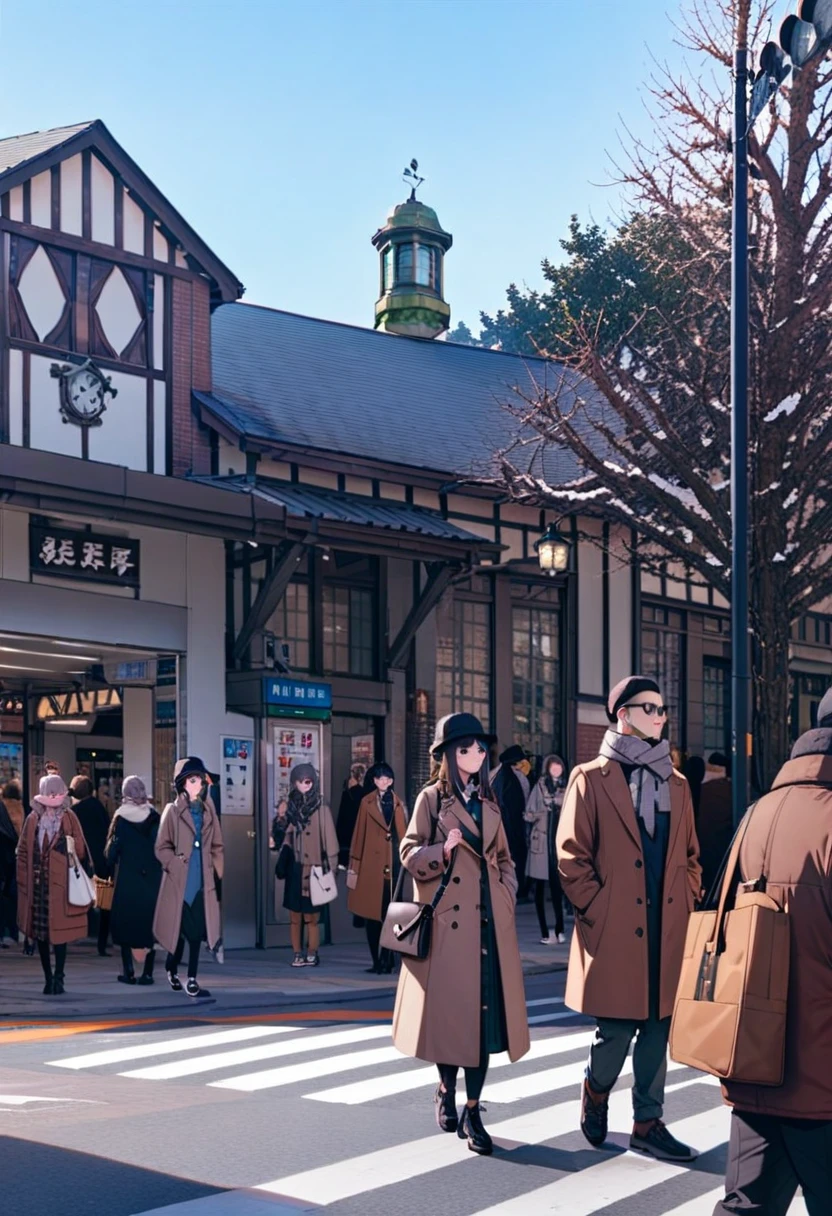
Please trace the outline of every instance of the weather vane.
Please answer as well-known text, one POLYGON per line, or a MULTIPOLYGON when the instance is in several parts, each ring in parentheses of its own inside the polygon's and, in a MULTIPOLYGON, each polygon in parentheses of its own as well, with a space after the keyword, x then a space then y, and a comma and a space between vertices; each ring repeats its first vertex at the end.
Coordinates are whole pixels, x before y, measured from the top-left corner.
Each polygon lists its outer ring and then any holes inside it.
POLYGON ((403 172, 403 179, 407 185, 412 183, 411 195, 409 201, 416 201, 416 189, 422 184, 425 179, 418 175, 418 162, 415 158, 410 161, 410 166, 405 168, 403 172))

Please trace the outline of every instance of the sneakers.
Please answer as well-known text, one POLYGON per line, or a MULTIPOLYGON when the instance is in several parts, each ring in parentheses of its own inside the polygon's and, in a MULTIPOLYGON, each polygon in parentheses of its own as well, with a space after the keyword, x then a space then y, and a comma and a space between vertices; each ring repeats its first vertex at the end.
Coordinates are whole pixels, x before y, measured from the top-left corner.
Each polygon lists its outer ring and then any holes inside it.
POLYGON ((559 944, 565 944, 565 935, 561 932, 556 935, 558 945, 559 944))
POLYGON ((293 967, 301 967, 305 966, 305 957, 302 953, 296 952, 293 956, 292 962, 289 964, 293 967))
POLYGON ((546 945, 553 945, 557 943, 557 939, 556 936, 550 933, 545 937, 541 937, 540 943, 546 945))
POLYGON ((191 997, 207 997, 211 995, 208 989, 201 988, 196 978, 189 976, 186 986, 186 992, 191 997))
POLYGON ((669 1131, 660 1119, 655 1119, 646 1134, 638 1135, 634 1130, 630 1140, 630 1149, 651 1156, 659 1160, 681 1163, 695 1160, 698 1154, 695 1150, 677 1140, 669 1131))
POLYGON ((462 1139, 467 1138, 469 1150, 479 1155, 491 1155, 493 1151, 493 1142, 490 1136, 482 1124, 481 1113, 486 1109, 478 1103, 474 1106, 464 1105, 456 1134, 462 1139))
POLYGON ((436 1122, 441 1131, 451 1133, 457 1130, 459 1121, 455 1104, 455 1091, 443 1090, 440 1083, 436 1089, 434 1097, 436 1122))
POLYGON ((316 952, 305 955, 304 966, 316 967, 320 965, 320 961, 318 953, 316 952))
POLYGON ((580 1128, 585 1137, 593 1147, 600 1147, 606 1139, 608 1131, 608 1094, 596 1101, 590 1095, 586 1080, 584 1080, 582 1092, 580 1128))
POLYGON ((167 971, 166 973, 169 984, 172 990, 176 992, 181 992, 183 987, 181 982, 179 979, 177 974, 173 972, 167 971))

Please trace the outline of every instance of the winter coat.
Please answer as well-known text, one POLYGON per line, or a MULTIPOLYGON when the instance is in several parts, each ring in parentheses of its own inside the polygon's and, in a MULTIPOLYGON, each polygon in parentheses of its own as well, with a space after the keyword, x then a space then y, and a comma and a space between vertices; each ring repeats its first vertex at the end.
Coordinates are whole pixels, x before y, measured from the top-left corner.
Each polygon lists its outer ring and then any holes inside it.
MULTIPOLYGON (((153 922, 154 938, 170 953, 175 952, 179 941, 183 903, 190 857, 194 849, 196 834, 187 796, 183 793, 165 807, 155 843, 155 853, 163 871, 153 922)), ((221 937, 221 921, 215 878, 223 878, 224 848, 220 821, 209 796, 203 802, 204 809, 201 841, 203 892, 208 947, 214 948, 221 937)))
POLYGON ((718 778, 702 784, 700 795, 699 813, 696 827, 700 848, 700 861, 702 868, 702 885, 707 894, 713 884, 732 839, 734 830, 733 823, 732 788, 730 778, 718 778))
POLYGON ((394 806, 393 819, 390 827, 386 824, 377 793, 371 792, 362 799, 350 848, 349 869, 356 879, 348 878, 348 885, 355 880, 355 884, 348 892, 348 910, 354 914, 369 920, 381 921, 383 915, 385 888, 388 902, 392 894, 392 886, 399 869, 399 856, 393 857, 393 833, 390 828, 394 827, 398 847, 407 831, 407 814, 403 804, 397 795, 393 794, 394 806))
POLYGON ((556 828, 559 809, 559 802, 562 798, 562 790, 556 790, 554 794, 550 794, 546 785, 545 777, 541 777, 531 791, 524 818, 531 825, 526 868, 527 878, 548 881, 550 860, 550 824, 556 828))
MULTIPOLYGON (((296 864, 302 865, 302 896, 309 898, 309 882, 311 867, 322 865, 324 853, 332 869, 337 868, 338 840, 331 812, 328 806, 323 802, 310 818, 304 830, 300 830, 294 825, 276 815, 272 827, 272 837, 275 848, 279 850, 284 842, 293 849, 296 864)), ((287 805, 282 801, 280 809, 287 805)))
POLYGON ((26 817, 22 801, 18 799, 8 798, 1 799, 16 831, 17 837, 21 834, 25 817, 26 817))
POLYGON ((119 814, 113 819, 105 850, 106 864, 115 877, 110 928, 115 945, 137 948, 152 948, 154 944, 153 922, 162 876, 162 867, 154 851, 161 819, 157 811, 151 810, 146 819, 139 823, 131 822, 119 814))
POLYGON ((108 871, 104 856, 106 842, 110 824, 110 820, 105 807, 96 796, 92 795, 75 803, 73 810, 81 824, 95 874, 103 878, 108 876, 108 871))
MULTIPOLYGON (((69 866, 66 841, 68 835, 74 838, 76 856, 81 863, 88 859, 88 851, 81 825, 73 811, 65 810, 59 829, 46 853, 45 872, 48 884, 49 920, 49 941, 53 944, 66 944, 85 938, 87 934, 87 908, 69 904, 67 897, 69 866)), ((18 923, 20 931, 29 938, 35 938, 33 919, 35 892, 33 865, 33 854, 36 834, 39 828, 39 816, 33 812, 25 820, 17 851, 18 923)))
POLYGON ((782 906, 789 905, 790 951, 784 1082, 780 1087, 760 1087, 730 1083, 723 1087, 728 1102, 741 1110, 757 1114, 832 1121, 832 876, 832 755, 813 754, 789 760, 780 771, 770 792, 757 802, 739 855, 743 881, 751 881, 766 872, 766 892, 782 906))
POLYGON ((358 816, 359 807, 364 796, 362 785, 357 782, 353 785, 349 785, 344 788, 340 801, 336 825, 339 848, 339 864, 347 866, 349 861, 350 847, 358 816))
MULTIPOLYGON (((393 1042, 402 1053, 427 1061, 476 1067, 480 1059, 481 1001, 481 966, 488 963, 481 942, 481 859, 464 838, 454 851, 452 877, 433 917, 431 953, 424 961, 403 956, 393 1019, 393 1042)), ((529 1037, 522 968, 515 926, 515 899, 517 880, 497 803, 485 801, 482 810, 484 858, 487 862, 491 910, 494 925, 510 1058, 514 1062, 529 1051, 529 1037)), ((437 819, 438 789, 430 787, 421 791, 400 849, 401 860, 414 879, 414 899, 425 904, 432 900, 445 867, 443 844, 454 827, 479 835, 473 818, 456 796, 442 798, 437 819)))
MULTIPOLYGON (((620 764, 601 756, 589 763, 575 767, 569 780, 557 832, 559 871, 564 894, 575 908, 575 931, 572 937, 565 1000, 567 1007, 600 1018, 643 1020, 649 1017, 649 969, 645 869, 641 836, 628 784, 620 764)), ((671 1017, 681 967, 688 917, 700 892, 700 869, 690 790, 684 777, 674 770, 669 780, 671 800, 669 836, 661 901, 658 1010, 659 1018, 671 1017)))
POLYGON ((492 779, 492 786, 496 802, 500 809, 505 832, 512 859, 518 871, 518 877, 525 872, 527 848, 524 818, 526 809, 526 794, 521 777, 510 764, 502 764, 496 769, 492 779))

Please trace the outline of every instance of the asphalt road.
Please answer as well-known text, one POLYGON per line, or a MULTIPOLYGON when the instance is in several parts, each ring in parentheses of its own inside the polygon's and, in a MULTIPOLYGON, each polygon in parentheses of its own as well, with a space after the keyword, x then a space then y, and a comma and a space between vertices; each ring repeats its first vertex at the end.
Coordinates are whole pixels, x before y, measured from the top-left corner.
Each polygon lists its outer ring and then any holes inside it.
POLYGON ((389 1043, 390 1001, 368 998, 265 1015, 262 1008, 221 1020, 209 1012, 181 1021, 69 1034, 36 1028, 0 1034, 0 1189, 13 1197, 12 1216, 120 1216, 163 1211, 171 1216, 279 1216, 324 1208, 335 1216, 421 1216, 433 1208, 459 1216, 531 1216, 551 1212, 625 1216, 710 1216, 719 1193, 729 1121, 716 1085, 690 1070, 673 1067, 668 1076, 666 1122, 703 1152, 693 1169, 661 1165, 625 1151, 631 1118, 626 1077, 612 1100, 610 1140, 604 1150, 591 1150, 577 1130, 579 1085, 591 1027, 563 1009, 563 973, 527 979, 533 1051, 517 1065, 494 1061, 483 1099, 498 1148, 491 1159, 476 1158, 456 1136, 440 1134, 433 1121, 433 1069, 398 1055, 389 1043))

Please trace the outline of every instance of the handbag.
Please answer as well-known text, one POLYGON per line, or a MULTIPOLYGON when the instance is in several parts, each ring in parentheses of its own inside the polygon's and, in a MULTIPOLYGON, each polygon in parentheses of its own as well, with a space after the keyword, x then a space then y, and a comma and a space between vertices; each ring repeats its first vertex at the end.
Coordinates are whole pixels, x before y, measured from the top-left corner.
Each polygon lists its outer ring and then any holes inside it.
MULTIPOLYGON (((761 877, 751 882, 739 884, 739 854, 753 811, 753 806, 736 834, 726 858, 717 906, 690 915, 669 1040, 670 1058, 728 1081, 776 1087, 783 1083, 785 1051, 790 941, 789 913, 766 893, 767 841, 761 877)), ((779 817, 780 809, 773 818, 769 840, 779 817)), ((712 903, 717 884, 706 902, 712 903)))
POLYGON ((334 900, 338 893, 336 878, 330 866, 323 839, 323 826, 320 817, 322 808, 317 811, 319 818, 319 830, 322 854, 322 865, 313 864, 310 869, 310 899, 314 907, 321 906, 334 900))
POLYGON ((108 911, 112 909, 114 894, 114 880, 111 878, 102 878, 96 875, 93 880, 95 904, 100 911, 108 911))
MULTIPOLYGON (((401 867, 394 892, 383 922, 380 937, 380 947, 407 957, 426 960, 430 951, 433 916, 450 880, 456 856, 454 852, 430 903, 422 904, 415 901, 402 901, 401 897, 406 870, 401 867)), ((432 815, 432 825, 429 845, 434 844, 438 815, 432 815)))
POLYGON ((75 851, 73 838, 67 835, 68 880, 67 885, 67 899, 69 904, 76 907, 88 908, 95 900, 95 889, 91 880, 79 862, 75 851))

